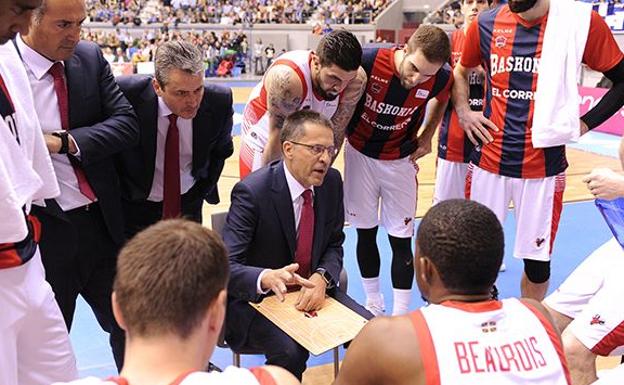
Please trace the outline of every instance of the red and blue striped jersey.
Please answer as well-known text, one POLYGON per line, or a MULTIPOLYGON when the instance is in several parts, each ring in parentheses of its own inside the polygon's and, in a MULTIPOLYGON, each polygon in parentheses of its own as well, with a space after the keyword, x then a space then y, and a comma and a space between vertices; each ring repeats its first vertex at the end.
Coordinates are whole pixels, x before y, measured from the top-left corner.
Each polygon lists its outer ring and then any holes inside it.
MULTIPOLYGON (((484 114, 501 130, 493 133, 494 141, 473 152, 471 161, 483 169, 504 176, 522 178, 540 178, 552 176, 560 173, 568 167, 564 146, 545 148, 534 148, 532 144, 531 131, 534 108, 534 98, 544 35, 548 14, 529 23, 510 11, 507 4, 494 9, 481 13, 468 29, 460 64, 466 67, 474 67, 482 65, 486 73, 486 85, 484 114)), ((596 71, 604 72, 611 69, 622 60, 623 56, 609 28, 596 12, 592 12, 589 33, 583 56, 583 62, 596 71)))
MULTIPOLYGON (((453 107, 452 103, 449 102, 439 129, 438 153, 438 157, 449 161, 466 163, 469 162, 474 146, 468 138, 459 123, 458 117, 453 107)), ((474 111, 481 111, 483 108, 483 72, 481 68, 471 71, 469 78, 469 102, 470 108, 474 111)), ((450 37, 451 43, 451 64, 453 67, 459 62, 463 48, 465 37, 465 33, 463 29, 458 29, 453 32, 450 37)))
POLYGON ((347 137, 350 144, 358 151, 372 158, 384 160, 391 160, 403 158, 414 152, 417 147, 417 134, 425 115, 427 101, 435 97, 442 101, 447 100, 453 79, 450 66, 446 64, 430 79, 408 90, 403 87, 395 65, 394 54, 398 47, 386 48, 375 47, 363 49, 362 66, 367 74, 368 80, 365 93, 360 100, 347 129, 347 137))

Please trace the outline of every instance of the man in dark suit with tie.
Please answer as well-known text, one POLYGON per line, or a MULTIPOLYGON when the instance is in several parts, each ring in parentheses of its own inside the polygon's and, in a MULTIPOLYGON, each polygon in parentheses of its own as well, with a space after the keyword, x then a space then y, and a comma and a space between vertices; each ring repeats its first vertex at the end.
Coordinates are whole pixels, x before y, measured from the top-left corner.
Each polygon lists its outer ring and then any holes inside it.
POLYGON ((330 294, 347 306, 369 318, 370 314, 343 293, 335 290, 342 267, 344 234, 343 229, 344 218, 342 182, 338 171, 329 167, 336 152, 331 122, 314 111, 300 110, 288 117, 280 134, 283 161, 276 161, 250 175, 235 185, 231 197, 231 206, 222 232, 229 253, 231 273, 226 325, 226 340, 233 349, 249 348, 264 352, 268 364, 283 366, 301 380, 309 352, 250 306, 247 301, 258 302, 271 291, 281 300, 288 286, 298 285, 302 286, 296 308, 302 311, 314 311, 323 307, 326 293, 330 294))
POLYGON ((190 43, 182 41, 169 41, 158 47, 155 57, 155 78, 140 75, 126 76, 117 79, 119 85, 137 113, 141 134, 140 144, 119 154, 118 168, 121 177, 124 212, 126 223, 126 234, 128 238, 162 218, 168 218, 182 216, 201 223, 203 200, 215 204, 219 201, 217 183, 226 159, 233 153, 233 145, 231 136, 233 112, 231 90, 205 83, 202 52, 190 43))
POLYGON ((137 143, 139 133, 136 117, 130 104, 119 89, 98 45, 80 40, 80 28, 86 16, 85 0, 44 0, 41 7, 34 12, 28 34, 16 37, 15 44, 24 62, 34 97, 36 110, 52 160, 61 193, 57 198, 45 200, 45 206, 37 206, 32 210, 42 223, 41 253, 47 279, 51 285, 68 329, 70 330, 78 294, 82 295, 92 309, 102 329, 110 333, 110 341, 117 366, 122 367, 124 345, 124 334, 113 318, 110 298, 116 265, 116 255, 124 239, 119 183, 112 156, 137 143))

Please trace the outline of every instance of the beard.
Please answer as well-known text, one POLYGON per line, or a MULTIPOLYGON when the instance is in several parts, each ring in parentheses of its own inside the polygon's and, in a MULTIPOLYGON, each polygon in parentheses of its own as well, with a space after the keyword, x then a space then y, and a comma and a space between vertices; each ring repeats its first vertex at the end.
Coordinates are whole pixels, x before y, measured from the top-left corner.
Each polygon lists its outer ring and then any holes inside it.
POLYGON ((536 4, 537 0, 510 0, 508 1, 509 9, 514 13, 522 13, 527 11, 533 7, 536 4))
POLYGON ((324 100, 328 101, 332 101, 336 99, 339 95, 339 94, 328 93, 328 92, 319 87, 317 89, 315 86, 315 92, 324 100))

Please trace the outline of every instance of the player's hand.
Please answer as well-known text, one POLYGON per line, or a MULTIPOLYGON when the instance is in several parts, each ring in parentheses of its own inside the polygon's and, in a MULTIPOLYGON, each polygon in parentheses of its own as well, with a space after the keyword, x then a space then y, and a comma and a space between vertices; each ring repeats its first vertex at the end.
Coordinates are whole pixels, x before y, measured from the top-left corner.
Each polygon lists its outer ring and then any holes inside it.
POLYGON ((497 132, 499 131, 498 127, 491 121, 482 114, 482 112, 468 110, 463 112, 457 111, 460 125, 464 130, 469 140, 476 146, 483 144, 484 145, 493 142, 493 137, 490 132, 490 130, 497 132))
POLYGON ((611 200, 624 196, 624 176, 619 174, 608 168, 596 168, 587 176, 582 181, 586 183, 589 190, 596 198, 611 200))
POLYGON ((296 272, 299 266, 296 262, 279 269, 274 269, 266 271, 262 276, 261 281, 261 289, 273 291, 280 301, 284 301, 284 295, 287 291, 287 286, 298 285, 302 286, 304 288, 314 288, 315 284, 309 280, 305 279, 298 274, 296 272))
POLYGON ((581 136, 585 134, 589 131, 589 128, 586 123, 582 120, 580 120, 580 134, 581 136))
POLYGON ((432 138, 426 138, 418 137, 418 146, 416 150, 411 154, 409 158, 411 162, 415 165, 417 160, 428 154, 432 152, 432 138))
POLYGON ((326 289, 327 284, 326 283, 319 273, 314 273, 309 279, 315 286, 311 288, 307 287, 302 287, 299 293, 299 296, 295 305, 296 309, 303 311, 315 311, 321 309, 325 301, 326 289))

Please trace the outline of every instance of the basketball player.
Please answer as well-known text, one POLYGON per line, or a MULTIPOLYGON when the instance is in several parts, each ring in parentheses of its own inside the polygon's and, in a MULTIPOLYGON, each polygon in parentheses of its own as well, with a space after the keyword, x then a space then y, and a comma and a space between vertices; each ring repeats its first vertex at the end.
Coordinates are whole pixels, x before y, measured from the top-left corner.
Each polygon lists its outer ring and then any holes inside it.
POLYGON ((422 294, 430 304, 407 315, 396 317, 379 317, 369 322, 351 344, 342 365, 335 385, 353 384, 400 385, 406 384, 467 385, 491 384, 502 385, 570 385, 569 376, 558 333, 545 309, 536 301, 511 298, 500 301, 491 299, 491 292, 504 254, 504 236, 500 223, 492 211, 477 202, 462 200, 446 200, 432 207, 423 219, 418 229, 416 245, 416 280, 422 294))
POLYGON ((417 195, 417 159, 431 152, 431 139, 442 117, 452 81, 452 72, 447 63, 450 56, 450 44, 447 34, 437 27, 422 25, 410 38, 405 47, 376 48, 365 48, 362 60, 368 79, 365 91, 348 126, 345 150, 345 217, 357 230, 358 237, 356 253, 366 295, 366 307, 375 315, 383 314, 385 307, 380 290, 380 259, 376 238, 379 222, 386 228, 392 250, 393 315, 407 313, 410 301, 413 278, 411 239, 413 234, 417 195))
MULTIPOLYGON (((465 197, 465 182, 469 159, 474 146, 466 136, 458 121, 457 115, 450 101, 447 107, 439 130, 435 188, 433 199, 433 204, 449 199, 459 199, 465 197)), ((464 16, 463 27, 452 32, 450 39, 451 43, 451 63, 453 67, 458 63, 462 52, 466 32, 471 23, 476 19, 478 14, 488 8, 487 0, 463 0, 461 4, 461 11, 464 16)), ((483 70, 479 67, 469 75, 469 105, 472 111, 482 111, 483 105, 483 70)))
MULTIPOLYGON (((596 356, 619 356, 624 354, 624 308, 618 304, 624 293, 624 250, 614 237, 589 255, 544 302, 562 333, 562 337, 574 385, 588 385, 597 379, 596 356)), ((624 197, 624 176, 609 169, 599 168, 592 171, 583 181, 587 183, 588 188, 596 198, 608 200, 624 197)), ((620 144, 620 159, 624 160, 624 139, 620 144)), ((608 380, 601 378, 604 383, 608 380)))
MULTIPOLYGON (((509 0, 508 4, 481 13, 476 21, 468 29, 461 60, 455 68, 456 80, 453 100, 459 119, 468 137, 475 145, 482 144, 470 157, 475 169, 468 172, 467 187, 470 198, 491 207, 503 224, 509 204, 513 200, 517 223, 514 256, 524 260, 524 270, 521 282, 521 294, 542 301, 547 290, 550 274, 550 257, 562 209, 562 199, 565 186, 565 170, 568 166, 564 145, 546 148, 534 148, 532 141, 534 99, 545 31, 551 3, 547 0, 509 0), (470 72, 480 65, 484 66, 488 86, 483 114, 471 111, 468 102, 468 80, 470 72)), ((597 13, 588 11, 589 31, 584 49, 582 61, 592 69, 603 72, 615 85, 594 108, 581 117, 580 126, 581 134, 597 126, 619 109, 624 102, 624 58, 609 28, 597 13)), ((562 24, 573 20, 560 20, 562 24)))
POLYGON ((269 67, 262 80, 252 91, 243 113, 241 144, 239 160, 240 175, 241 179, 253 171, 281 156, 279 133, 286 117, 295 111, 308 108, 318 112, 332 121, 335 131, 335 147, 340 148, 344 139, 344 131, 364 88, 366 76, 360 65, 362 54, 360 43, 353 34, 345 30, 336 30, 326 35, 320 40, 316 51, 300 50, 284 53, 269 67))
POLYGON ((161 384, 180 385, 295 385, 300 383, 289 373, 278 367, 262 367, 249 370, 229 366, 223 373, 215 372, 205 373, 200 371, 207 363, 218 340, 224 322, 226 295, 225 288, 229 273, 227 256, 224 244, 216 233, 194 222, 179 219, 162 221, 139 233, 126 244, 119 255, 113 297, 113 309, 116 319, 126 332, 126 345, 124 365, 119 377, 102 380, 90 377, 70 384, 149 385, 161 384))
POLYGON ((32 11, 41 5, 41 0, 0 0, 0 346, 0 385, 37 385, 70 380, 77 376, 75 359, 64 322, 50 285, 46 281, 38 245, 42 229, 37 219, 30 215, 31 203, 35 200, 56 197, 60 192, 39 123, 34 112, 33 96, 29 88, 27 75, 15 47, 9 42, 18 32, 23 33, 27 31, 32 11))

